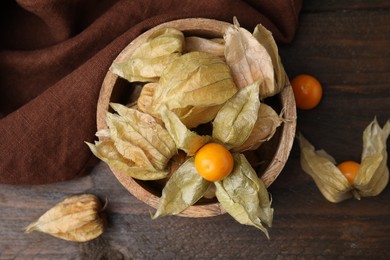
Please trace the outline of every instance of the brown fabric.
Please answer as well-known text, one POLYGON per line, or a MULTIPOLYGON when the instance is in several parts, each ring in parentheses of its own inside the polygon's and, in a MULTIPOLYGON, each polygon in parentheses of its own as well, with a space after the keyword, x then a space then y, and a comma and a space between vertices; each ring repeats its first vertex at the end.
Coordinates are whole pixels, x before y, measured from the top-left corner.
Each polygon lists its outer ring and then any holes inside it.
POLYGON ((160 23, 175 19, 190 17, 198 17, 213 18, 229 22, 236 15, 242 26, 252 30, 256 24, 261 23, 272 31, 278 42, 290 42, 297 27, 297 19, 302 0, 250 0, 246 1, 234 0, 153 0, 132 0, 126 1, 104 0, 19 0, 15 1, 3 0, 0 4, 0 169, 0 183, 11 184, 41 184, 67 180, 87 173, 91 161, 96 161, 83 141, 93 142, 96 129, 96 105, 101 85, 106 72, 113 60, 124 47, 142 32, 160 23))

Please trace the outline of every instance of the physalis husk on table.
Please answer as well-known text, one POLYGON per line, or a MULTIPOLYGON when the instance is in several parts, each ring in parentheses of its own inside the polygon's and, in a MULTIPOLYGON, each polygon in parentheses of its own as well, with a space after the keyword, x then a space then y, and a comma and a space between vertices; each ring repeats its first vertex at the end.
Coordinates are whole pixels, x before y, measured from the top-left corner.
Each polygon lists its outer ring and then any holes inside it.
POLYGON ((106 205, 102 206, 99 200, 95 195, 89 194, 82 194, 69 197, 57 204, 46 212, 36 221, 26 227, 25 232, 28 233, 35 231, 43 232, 62 239, 77 242, 85 242, 98 237, 104 232, 106 225, 106 220, 102 213, 106 205))
POLYGON ((322 150, 315 150, 314 146, 300 134, 298 138, 301 150, 301 165, 304 171, 312 177, 322 194, 327 200, 336 203, 354 197, 358 199, 369 196, 375 196, 382 192, 388 183, 389 177, 389 170, 387 166, 387 160, 386 141, 390 133, 390 121, 387 121, 382 130, 375 118, 365 129, 363 135, 363 149, 360 167, 355 177, 353 184, 351 185, 346 178, 337 167, 334 158, 322 150))

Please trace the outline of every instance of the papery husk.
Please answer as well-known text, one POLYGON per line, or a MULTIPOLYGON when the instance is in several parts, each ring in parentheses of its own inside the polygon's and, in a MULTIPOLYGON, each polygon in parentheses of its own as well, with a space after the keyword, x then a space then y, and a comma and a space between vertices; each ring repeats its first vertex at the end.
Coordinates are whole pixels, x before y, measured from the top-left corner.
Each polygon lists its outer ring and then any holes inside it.
POLYGON ((167 177, 170 171, 162 170, 163 171, 156 170, 152 170, 136 166, 134 162, 122 156, 117 150, 114 144, 111 140, 106 140, 104 141, 97 141, 93 144, 86 142, 93 154, 98 158, 107 164, 112 170, 121 172, 128 175, 134 179, 145 180, 156 180, 163 179, 167 177))
POLYGON ((94 144, 86 142, 92 153, 97 157, 108 164, 109 165, 111 160, 112 161, 118 161, 124 165, 124 167, 134 167, 135 163, 134 162, 123 157, 117 150, 112 140, 105 140, 103 141, 95 141, 95 143, 94 144))
MULTIPOLYGON (((185 126, 189 128, 193 128, 202 123, 206 123, 214 119, 215 115, 223 105, 218 105, 214 106, 198 107, 196 106, 189 109, 171 109, 179 117, 181 121, 185 126)), ((153 95, 159 83, 149 83, 144 86, 139 97, 137 102, 139 110, 143 112, 147 113, 151 115, 157 119, 157 121, 161 120, 161 116, 160 111, 156 111, 153 104, 153 95)))
POLYGON ((170 136, 167 130, 157 121, 151 116, 149 114, 140 112, 136 110, 117 103, 110 103, 111 107, 122 117, 138 132, 161 153, 168 158, 170 158, 175 154, 177 150, 174 141, 170 136))
POLYGON ((158 84, 159 83, 148 83, 143 86, 143 87, 137 100, 137 104, 138 110, 143 111, 141 112, 147 113, 154 116, 155 117, 160 115, 156 114, 153 113, 155 113, 153 107, 153 98, 154 92, 158 84))
POLYGON ((83 194, 81 195, 75 195, 67 198, 50 209, 37 220, 26 227, 25 232, 29 233, 33 231, 37 231, 49 234, 55 237, 76 242, 85 242, 96 238, 104 232, 106 224, 106 220, 102 213, 103 208, 99 200, 95 195, 87 194, 83 194))
MULTIPOLYGON (((124 120, 117 116, 113 114, 107 113, 106 120, 111 132, 111 138, 117 151, 125 158, 135 163, 137 167, 145 168, 149 170, 157 170, 151 161, 153 157, 150 153, 148 158, 148 156, 143 149, 142 149, 136 144, 132 143, 129 135, 126 136, 127 129, 128 130, 133 133, 133 130, 124 120)), ((161 158, 158 158, 154 158, 155 163, 159 163, 159 159, 165 159, 162 155, 158 154, 156 155, 161 158)))
POLYGON ((184 48, 183 44, 184 42, 184 34, 180 30, 173 28, 161 28, 150 35, 146 42, 133 51, 132 57, 137 58, 152 58, 173 53, 182 53, 184 48))
POLYGON ((177 148, 184 151, 188 156, 193 156, 197 151, 200 148, 211 140, 211 137, 198 135, 196 132, 190 130, 182 123, 177 115, 171 111, 165 106, 162 106, 160 111, 161 113, 161 117, 163 121, 168 132, 175 143, 177 148))
POLYGON ((198 173, 195 167, 194 162, 193 156, 180 166, 173 174, 166 184, 163 190, 156 213, 154 214, 153 219, 163 216, 168 215, 173 215, 178 214, 183 211, 190 206, 196 203, 205 193, 208 189, 211 183, 202 178, 198 173))
POLYGON ((231 151, 234 152, 241 152, 258 149, 263 143, 271 139, 275 133, 278 127, 283 123, 282 114, 278 115, 274 109, 265 103, 261 103, 260 107, 259 107, 257 119, 252 131, 250 135, 244 143, 238 147, 233 148, 231 151))
POLYGON ((163 72, 164 69, 177 58, 182 54, 179 53, 173 53, 171 54, 148 59, 144 58, 133 58, 127 61, 123 62, 114 62, 111 67, 112 72, 125 79, 131 82, 158 82, 159 78, 163 72))
POLYGON ((110 68, 113 73, 121 77, 126 79, 130 82, 140 81, 141 82, 157 82, 163 71, 167 65, 180 56, 184 48, 184 36, 182 32, 176 29, 170 28, 163 28, 153 33, 142 45, 137 48, 127 60, 119 62, 114 62, 110 68))
POLYGON ((281 92, 285 85, 286 79, 286 73, 280 58, 277 45, 270 31, 260 24, 258 24, 254 30, 253 35, 259 42, 267 51, 271 58, 274 69, 275 83, 275 89, 273 90, 266 88, 260 90, 260 95, 262 99, 266 97, 275 95, 281 92))
POLYGON ((218 39, 208 39, 200 37, 195 36, 185 37, 185 46, 186 52, 196 51, 201 52, 205 52, 210 53, 217 56, 224 57, 224 52, 225 48, 224 41, 222 38, 218 39))
POLYGON ((204 123, 210 122, 215 116, 218 110, 218 106, 223 104, 237 92, 237 89, 230 74, 230 70, 226 63, 220 58, 211 54, 200 52, 191 52, 181 56, 169 65, 164 71, 157 87, 154 91, 153 102, 152 106, 155 112, 152 114, 158 114, 162 106, 166 105, 168 109, 176 113, 181 119, 184 117, 183 123, 190 129, 204 123))
POLYGON ((205 107, 199 106, 195 106, 189 109, 190 110, 184 109, 172 109, 172 110, 180 119, 183 124, 190 129, 192 129, 202 124, 210 122, 214 119, 219 110, 221 109, 222 105, 217 105, 213 106, 209 106, 205 107))
POLYGON ((137 166, 149 169, 150 170, 164 170, 169 160, 176 152, 176 147, 168 132, 162 126, 158 124, 152 116, 130 108, 117 104, 112 106, 119 111, 119 107, 126 110, 126 112, 123 111, 119 112, 123 115, 118 115, 107 113, 106 121, 111 133, 111 137, 117 150, 124 157, 134 162, 137 166), (129 113, 125 115, 122 113, 129 113))
POLYGON ((381 193, 387 185, 389 180, 389 170, 387 166, 387 151, 386 142, 390 132, 390 121, 387 122, 382 129, 375 118, 365 129, 363 135, 363 149, 361 162, 359 170, 355 177, 353 185, 361 197, 371 196, 375 196, 381 193))
POLYGON ((369 196, 375 196, 381 193, 387 185, 389 180, 389 171, 387 165, 387 153, 386 142, 390 132, 390 121, 388 121, 382 129, 375 118, 365 129, 363 135, 363 145, 362 160, 358 171, 354 179, 353 185, 350 184, 347 179, 336 166, 335 160, 328 154, 324 151, 314 151, 314 147, 300 134, 298 138, 301 148, 301 165, 304 171, 312 176, 318 187, 327 200, 333 202, 337 202, 354 197, 358 199, 369 196))
POLYGON ((126 106, 116 103, 110 103, 111 107, 127 122, 134 128, 136 132, 140 133, 145 140, 156 148, 159 152, 169 159, 175 154, 176 154, 177 150, 174 140, 170 136, 167 130, 163 127, 161 123, 151 116, 149 114, 140 112, 135 109, 126 107, 126 106))
POLYGON ((301 151, 301 159, 300 159, 302 170, 312 177, 320 191, 327 200, 336 203, 351 198, 355 195, 359 198, 353 191, 352 187, 346 178, 337 167, 334 163, 336 161, 322 149, 321 152, 315 150, 314 146, 301 134, 299 134, 298 138, 301 151))
POLYGON ((218 113, 213 122, 213 128, 212 137, 220 141, 229 149, 238 147, 246 141, 250 135, 257 120, 258 112, 260 106, 258 82, 256 82, 241 90, 232 98, 227 101, 218 113))
POLYGON ((260 90, 259 94, 261 98, 264 98, 273 95, 275 91, 274 69, 271 58, 267 51, 251 33, 245 29, 241 28, 236 18, 233 21, 234 25, 227 28, 224 35, 225 43, 225 57, 227 63, 231 69, 234 81, 237 87, 241 89, 257 81, 259 85, 260 90))
POLYGON ((244 155, 240 154, 233 154, 234 160, 234 168, 231 174, 221 181, 215 182, 216 188, 216 196, 224 209, 234 218, 240 223, 242 224, 255 226, 264 232, 269 239, 269 235, 267 229, 263 226, 262 222, 266 223, 270 228, 272 226, 273 214, 273 210, 271 207, 271 203, 268 192, 263 182, 258 177, 244 155))

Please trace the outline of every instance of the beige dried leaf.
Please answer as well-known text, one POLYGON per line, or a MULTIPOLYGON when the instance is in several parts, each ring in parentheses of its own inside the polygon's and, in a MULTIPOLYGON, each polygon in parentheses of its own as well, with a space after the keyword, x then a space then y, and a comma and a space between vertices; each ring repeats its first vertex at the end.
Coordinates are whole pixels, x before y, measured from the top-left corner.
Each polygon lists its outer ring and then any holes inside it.
POLYGON ((119 62, 114 62, 110 68, 113 73, 121 77, 126 79, 130 82, 140 81, 143 82, 157 82, 163 71, 171 62, 182 54, 184 45, 184 36, 181 31, 171 28, 163 28, 153 33, 142 45, 137 48, 127 60, 119 62))
POLYGON ((286 74, 282 63, 279 55, 278 48, 274 39, 271 32, 259 23, 254 30, 253 35, 259 42, 267 51, 271 58, 274 69, 275 79, 275 87, 274 91, 270 92, 266 89, 261 90, 260 93, 261 97, 264 98, 268 96, 272 96, 280 92, 284 88, 286 80, 286 74))
POLYGON ((189 156, 193 156, 197 151, 200 148, 211 140, 211 137, 198 135, 196 132, 190 130, 182 123, 177 115, 171 111, 164 105, 161 109, 161 116, 167 130, 171 136, 175 143, 177 148, 182 150, 189 156))
POLYGON ((371 196, 375 196, 382 192, 388 184, 389 178, 389 170, 387 166, 387 149, 386 142, 390 132, 390 121, 387 122, 382 129, 375 118, 366 128, 363 133, 363 149, 361 163, 358 173, 356 175, 353 186, 362 197, 371 196))
POLYGON ((194 51, 211 53, 212 54, 217 56, 224 57, 224 52, 225 48, 223 39, 208 39, 200 37, 195 36, 185 37, 185 46, 186 52, 190 52, 194 51))
POLYGON ((135 166, 134 162, 127 159, 122 156, 117 150, 112 140, 106 140, 104 141, 95 141, 95 144, 93 144, 86 142, 90 149, 94 154, 95 156, 104 161, 107 162, 107 160, 115 160, 122 161, 122 163, 130 167, 135 166))
POLYGON ((283 123, 282 115, 278 115, 274 109, 270 106, 266 104, 262 103, 259 108, 257 120, 250 135, 246 141, 240 146, 232 149, 233 152, 242 152, 250 150, 254 150, 259 149, 260 145, 272 138, 276 131, 276 129, 283 123))
POLYGON ((153 108, 156 114, 160 112, 160 108, 164 105, 170 110, 176 113, 182 119, 184 116, 187 128, 192 128, 200 124, 210 121, 216 114, 217 109, 211 109, 223 104, 238 91, 234 83, 228 66, 222 59, 212 54, 200 52, 191 52, 183 55, 170 64, 164 71, 161 77, 158 85, 154 92, 153 101, 153 108))
POLYGON ((111 106, 120 114, 118 115, 107 113, 106 120, 111 133, 111 137, 118 151, 126 158, 134 162, 137 166, 149 169, 150 170, 164 170, 169 160, 176 152, 176 147, 174 142, 167 131, 151 116, 145 113, 124 106, 119 104, 111 104, 111 106))
POLYGON ((389 180, 389 171, 387 165, 387 153, 386 142, 390 132, 390 121, 388 121, 382 129, 375 118, 365 129, 363 135, 363 144, 362 161, 359 169, 354 179, 352 186, 347 179, 336 166, 335 160, 323 150, 315 151, 313 146, 300 134, 298 138, 301 149, 301 165, 304 171, 312 176, 318 187, 327 200, 334 202, 339 202, 353 196, 357 199, 369 196, 375 196, 381 193, 387 185, 389 180))
POLYGON ((153 58, 174 53, 182 53, 183 51, 184 35, 181 31, 174 28, 161 28, 150 35, 146 42, 136 49, 132 54, 132 58, 153 58))
POLYGON ((241 28, 236 18, 234 18, 234 25, 227 28, 224 35, 225 42, 225 57, 227 63, 231 69, 234 81, 239 89, 243 88, 257 81, 259 82, 260 93, 259 91, 261 99, 269 95, 265 93, 275 93, 274 70, 271 58, 267 51, 247 29, 241 28))
POLYGON ((168 65, 182 54, 176 53, 172 54, 166 55, 159 57, 154 58, 146 59, 139 58, 128 61, 121 63, 113 63, 112 69, 117 75, 126 79, 130 82, 157 82, 163 71, 168 65))
POLYGON ((158 84, 159 83, 148 83, 143 86, 143 87, 138 98, 137 103, 138 109, 143 112, 146 113, 150 114, 154 116, 154 111, 152 106, 153 104, 153 98, 154 92, 158 84))
POLYGON ((163 189, 156 212, 152 218, 155 219, 167 215, 174 215, 178 214, 190 206, 195 204, 204 195, 211 183, 200 176, 196 170, 193 157, 191 157, 180 166, 172 175, 163 189))
POLYGON ((264 223, 271 227, 273 218, 273 208, 271 208, 271 201, 266 187, 262 181, 258 176, 243 154, 233 154, 235 166, 232 173, 221 181, 215 182, 216 188, 216 196, 224 209, 241 224, 250 225, 260 229, 269 237, 268 230, 262 225, 264 223))
POLYGON ((43 232, 62 239, 77 242, 83 242, 91 240, 99 236, 104 232, 106 221, 104 217, 101 213, 103 208, 99 200, 95 195, 87 194, 83 194, 81 195, 75 195, 67 198, 50 209, 37 220, 26 227, 25 232, 28 233, 35 231, 43 232))
POLYGON ((334 159, 329 159, 330 155, 324 155, 324 150, 319 153, 315 149, 313 145, 301 134, 297 136, 298 138, 301 151, 301 166, 304 171, 312 177, 316 184, 319 189, 323 195, 328 201, 336 203, 352 197, 355 195, 352 191, 352 187, 344 176, 334 163, 334 159))
MULTIPOLYGON (((201 107, 195 106, 191 108, 187 108, 183 109, 181 108, 172 110, 180 119, 187 128, 193 128, 200 124, 209 122, 214 119, 215 115, 223 105, 217 105, 213 106, 201 107)), ((147 113, 151 115, 160 123, 161 119, 161 114, 156 111, 153 104, 153 98, 154 92, 158 85, 158 83, 147 83, 142 90, 137 102, 139 110, 143 112, 147 113)))
POLYGON ((258 112, 260 106, 258 82, 254 82, 254 83, 241 90, 233 97, 227 101, 217 114, 213 123, 212 137, 220 141, 229 149, 242 145, 250 135, 257 120, 258 112))
POLYGON ((223 105, 216 105, 214 106, 209 106, 205 107, 199 106, 195 106, 189 109, 185 108, 185 109, 178 108, 180 109, 172 109, 172 113, 173 112, 179 117, 181 121, 187 128, 191 129, 197 127, 198 125, 210 122, 214 119, 216 115, 223 105))
POLYGON ((95 156, 105 162, 112 170, 126 174, 133 178, 141 180, 155 180, 162 179, 167 177, 169 173, 168 171, 160 171, 152 169, 148 169, 136 166, 134 162, 122 156, 117 150, 114 144, 111 140, 107 140, 103 141, 99 141, 94 144, 86 143, 95 156))
POLYGON ((140 112, 136 110, 117 103, 110 103, 111 107, 127 122, 132 125, 132 126, 137 132, 141 134, 143 138, 154 147, 161 153, 168 158, 171 158, 175 154, 177 150, 174 141, 170 136, 167 130, 154 118, 148 114, 140 112))
POLYGON ((132 143, 131 139, 134 137, 136 138, 140 137, 136 134, 132 135, 134 131, 131 126, 124 121, 124 119, 116 115, 107 112, 106 121, 111 133, 111 138, 118 152, 125 158, 134 162, 136 166, 152 170, 156 169, 154 165, 151 160, 153 159, 156 163, 159 163, 159 159, 164 157, 158 154, 155 154, 160 158, 153 158, 155 151, 151 152, 154 154, 148 154, 140 147, 136 144, 132 143))

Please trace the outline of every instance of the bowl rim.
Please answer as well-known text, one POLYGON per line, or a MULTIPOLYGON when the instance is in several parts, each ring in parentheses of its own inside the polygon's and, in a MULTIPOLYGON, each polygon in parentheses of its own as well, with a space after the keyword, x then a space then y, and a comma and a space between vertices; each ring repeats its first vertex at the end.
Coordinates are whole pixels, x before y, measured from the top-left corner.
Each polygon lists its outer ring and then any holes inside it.
MULTIPOLYGON (((286 84, 282 91, 277 95, 282 106, 284 122, 281 126, 280 140, 277 145, 275 154, 263 174, 261 179, 268 188, 280 174, 290 154, 295 136, 296 126, 296 110, 295 101, 291 85, 286 74, 286 84)), ((187 18, 183 19, 174 20, 160 24, 144 32, 137 37, 122 50, 113 62, 117 62, 123 60, 139 46, 154 32, 159 29, 168 27, 172 28, 176 28, 184 32, 188 32, 195 31, 204 34, 214 34, 223 35, 226 28, 232 24, 214 19, 200 18, 187 18)), ((116 81, 119 77, 108 70, 103 81, 98 100, 96 116, 97 122, 97 130, 107 129, 107 125, 105 121, 106 112, 108 111, 112 93, 116 81)), ((159 197, 146 190, 136 180, 121 172, 109 168, 118 180, 133 196, 156 209, 159 203, 159 197)), ((210 217, 227 213, 221 206, 219 202, 202 205, 193 205, 177 215, 187 217, 210 217)))

